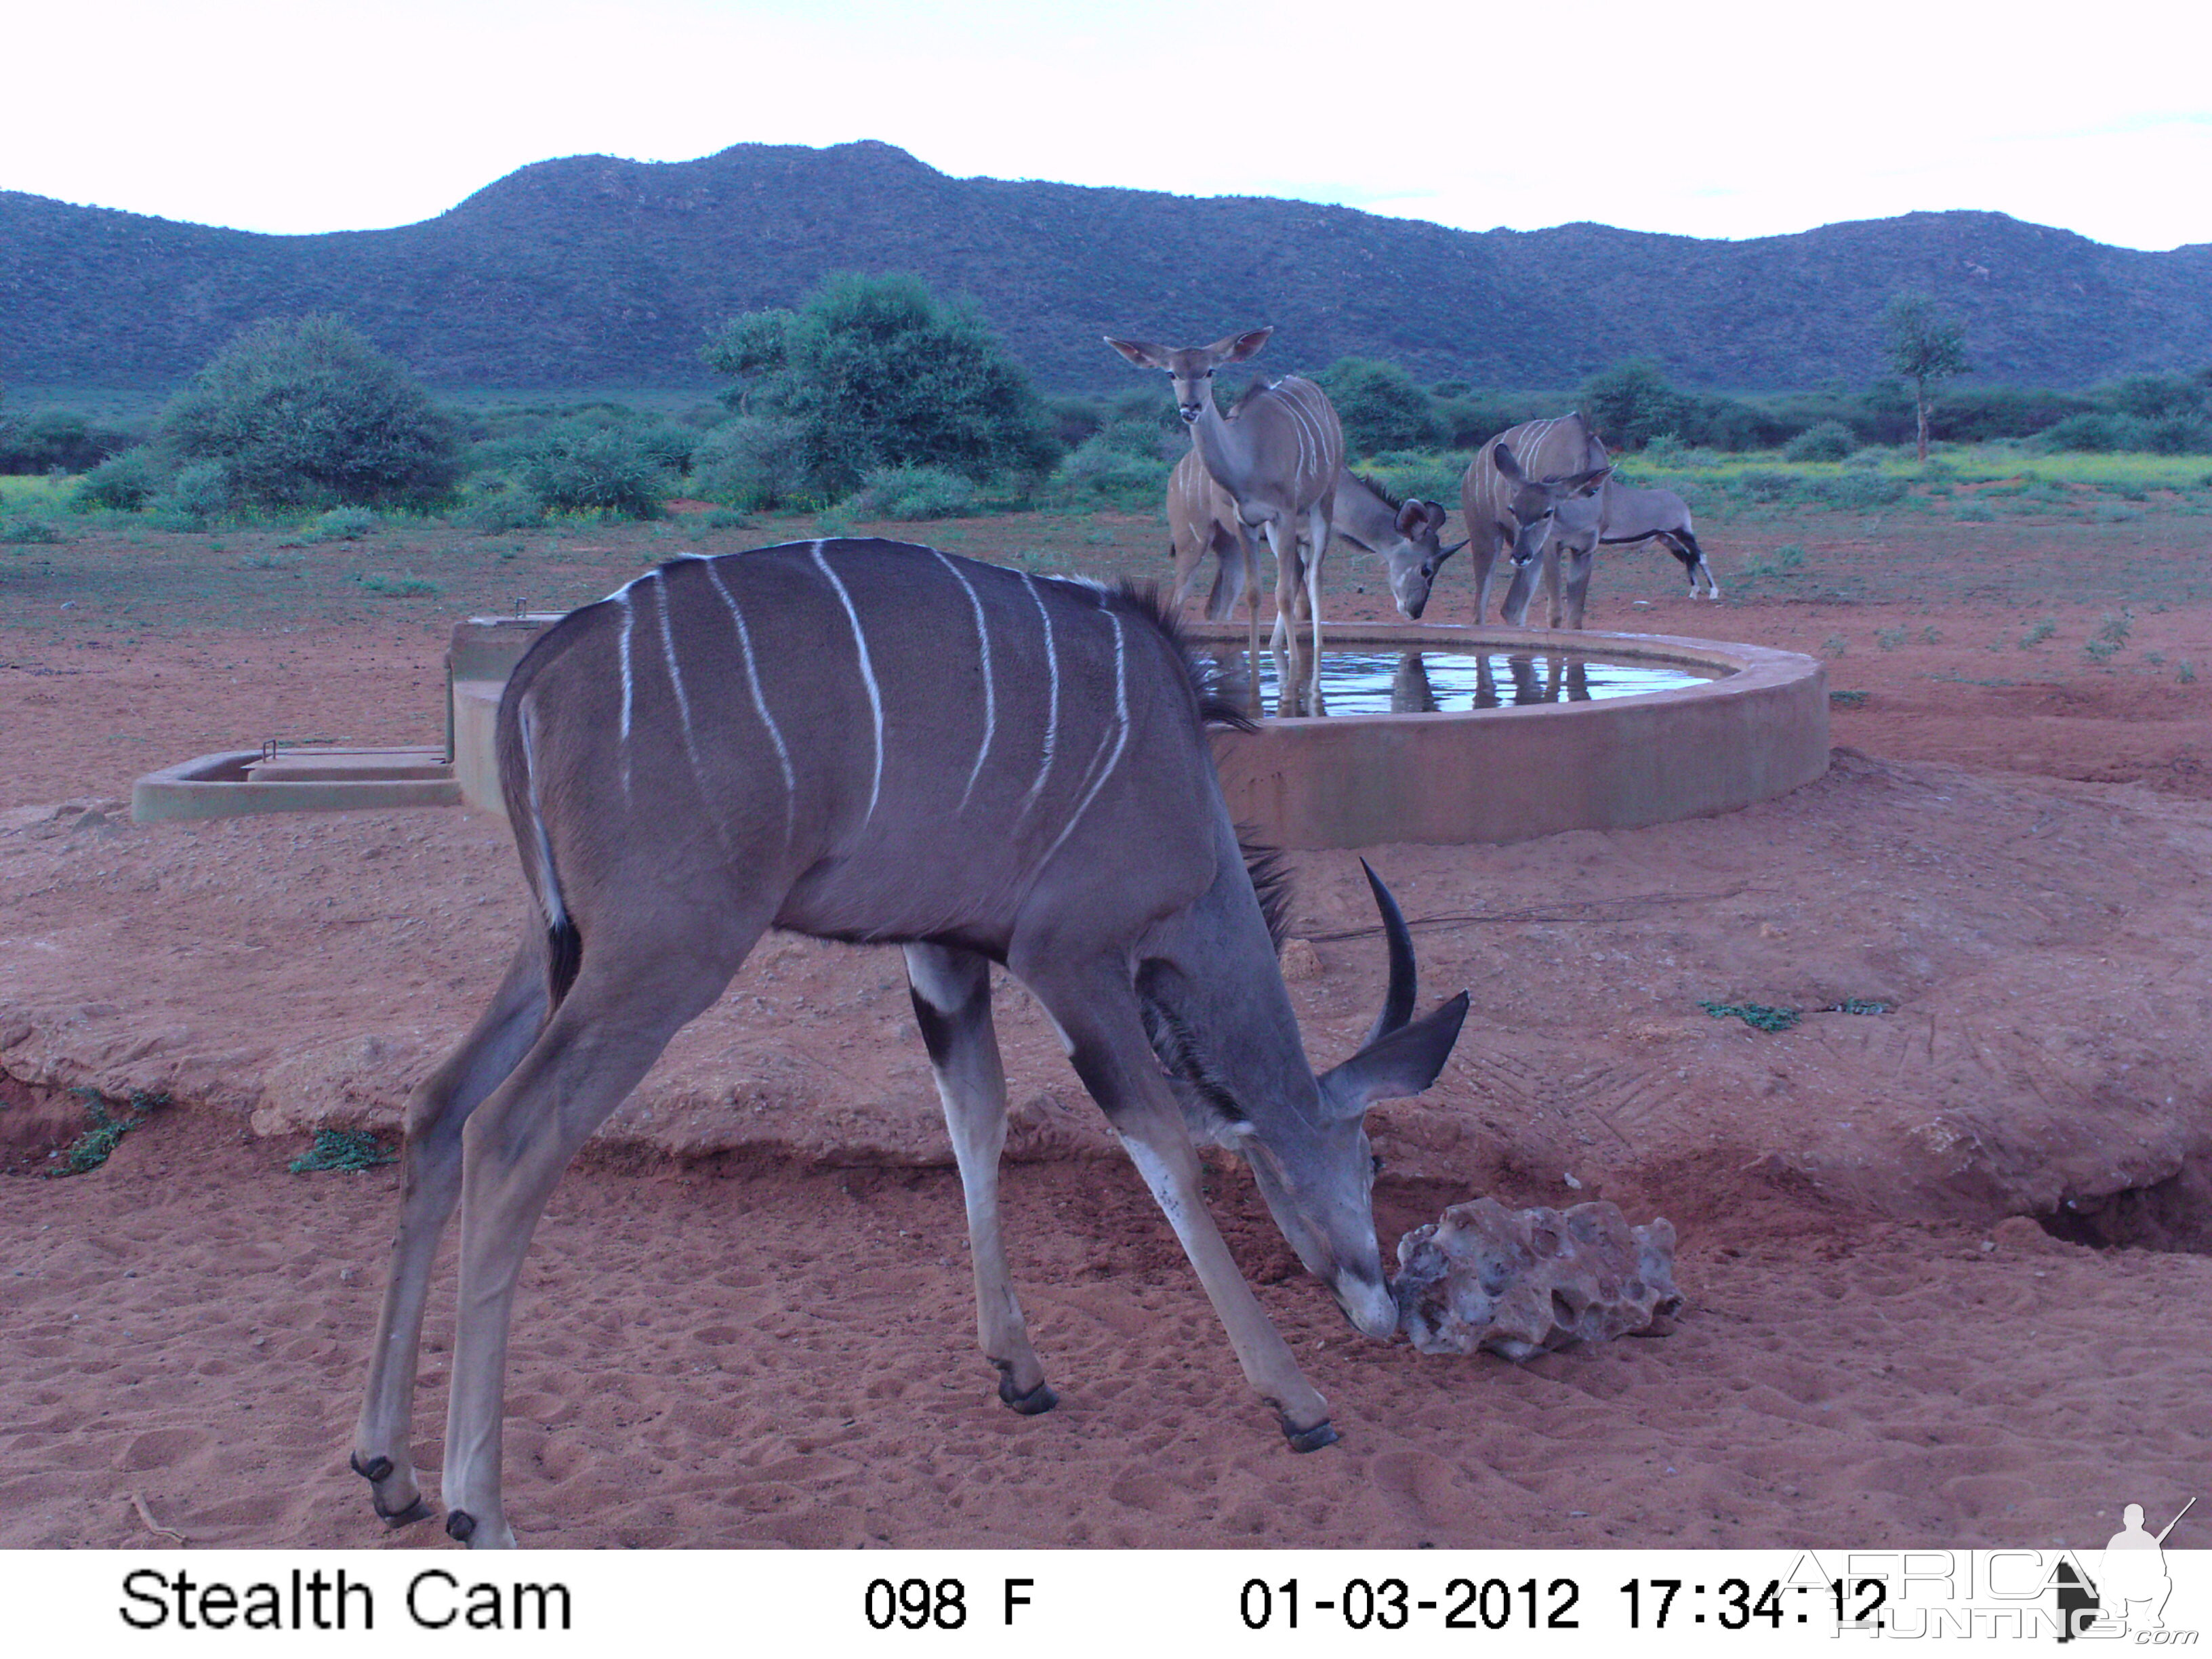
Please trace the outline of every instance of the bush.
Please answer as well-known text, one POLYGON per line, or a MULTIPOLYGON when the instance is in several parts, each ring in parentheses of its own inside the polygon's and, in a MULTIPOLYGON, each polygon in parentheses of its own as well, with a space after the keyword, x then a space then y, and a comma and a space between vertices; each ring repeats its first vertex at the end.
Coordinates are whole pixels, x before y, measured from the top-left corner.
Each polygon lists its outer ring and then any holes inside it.
POLYGON ((320 516, 310 529, 307 539, 316 542, 357 540, 377 532, 382 526, 378 515, 364 507, 347 507, 334 509, 320 516))
POLYGON ((204 462, 179 470, 165 489, 148 500, 147 509, 170 529, 198 529, 233 510, 234 490, 228 469, 218 462, 204 462))
POLYGON ((706 434, 693 454, 691 488, 696 495, 743 510, 763 511, 818 503, 823 497, 813 484, 813 449, 802 422, 776 416, 740 415, 706 434))
POLYGON ((60 531, 52 521, 35 516, 25 515, 0 521, 0 544, 19 544, 58 543, 63 539, 60 531))
POLYGON ((94 466, 79 480, 70 503, 79 512, 103 509, 134 512, 141 509, 167 483, 167 476, 150 448, 143 446, 112 457, 94 466))
POLYGON ((1622 362, 1585 380, 1577 395, 1579 408, 1600 437, 1614 448, 1641 449, 1655 434, 1683 431, 1693 412, 1688 400, 1668 386, 1655 361, 1637 357, 1622 362))
POLYGON ((1362 458, 1382 451, 1427 447, 1443 436, 1430 397, 1401 367, 1391 362, 1347 356, 1314 377, 1330 398, 1342 426, 1347 454, 1362 458))
POLYGON ((592 512, 641 519, 659 517, 671 483, 669 472, 651 456, 635 430, 572 419, 551 423, 526 448, 516 466, 522 487, 547 511, 592 512))
POLYGON ((335 316, 313 316, 261 323, 234 339, 170 404, 161 417, 161 442, 180 460, 220 466, 235 504, 279 507, 428 506, 446 496, 459 474, 459 441, 453 423, 399 366, 335 316))
POLYGON ((34 475, 52 472, 83 473, 130 447, 135 440, 131 434, 111 428, 93 428, 84 416, 70 410, 45 408, 10 422, 0 421, 0 475, 34 475))
POLYGON ((830 276, 796 310, 749 313, 730 320, 702 352, 709 365, 748 383, 738 400, 747 413, 779 415, 799 424, 808 443, 811 486, 832 495, 849 490, 866 473, 886 466, 931 465, 975 479, 1042 471, 1058 451, 1046 410, 1029 380, 977 315, 965 305, 941 303, 916 276, 848 274, 830 276))
POLYGON ((1831 420, 1814 426, 1789 441, 1784 450, 1785 459, 1793 461, 1842 461, 1849 458, 1859 446, 1856 434, 1842 422, 1831 420))
POLYGON ((485 536, 541 526, 544 520, 544 507, 526 491, 511 487, 506 479, 477 480, 471 497, 451 515, 454 523, 485 536))
POLYGON ((2051 427, 2038 438, 2036 447, 2050 452, 2112 453, 2144 448, 2143 422, 2129 415, 2098 410, 2070 416, 2051 427))
POLYGON ((860 490, 846 504, 854 512, 868 517, 908 521, 963 516, 975 510, 975 491, 973 483, 957 474, 939 467, 909 465, 876 470, 865 476, 860 490))
POLYGON ((1894 504, 1909 494, 1907 485, 1901 480, 1872 471, 1856 470, 1832 478, 1808 480, 1805 487, 1808 495, 1838 510, 1863 510, 1894 504))
POLYGON ((1455 456, 1428 450, 1373 455, 1361 470, 1379 478, 1393 493, 1403 498, 1416 498, 1439 502, 1452 509, 1457 508, 1467 463, 1455 456))
POLYGON ((1124 421, 1105 427, 1072 452, 1047 480, 1042 494, 1048 504, 1069 507, 1108 507, 1133 512, 1159 509, 1164 505, 1168 482, 1176 463, 1165 458, 1158 429, 1141 421, 1124 421))

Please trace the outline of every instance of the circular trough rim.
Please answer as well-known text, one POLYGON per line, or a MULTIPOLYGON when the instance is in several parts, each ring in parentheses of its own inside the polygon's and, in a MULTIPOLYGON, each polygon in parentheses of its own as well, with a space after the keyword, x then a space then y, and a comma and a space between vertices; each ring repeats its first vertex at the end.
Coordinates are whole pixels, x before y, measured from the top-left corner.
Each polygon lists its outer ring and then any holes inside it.
MULTIPOLYGON (((1230 811, 1285 847, 1346 848, 1401 842, 1500 844, 1572 830, 1621 830, 1728 811, 1786 793, 1826 773, 1830 753, 1826 665, 1820 659, 1765 647, 1668 635, 1458 625, 1324 623, 1323 647, 1547 653, 1572 650, 1602 658, 1670 661, 1718 675, 1683 686, 1601 699, 1429 713, 1262 717, 1250 728, 1217 730, 1212 744, 1230 811)), ((1186 629, 1193 646, 1241 647, 1247 637, 1231 624, 1186 629)))
MULTIPOLYGON (((1322 653, 1370 645, 1397 649, 1553 653, 1566 651, 1608 660, 1619 658, 1654 659, 1717 672, 1715 677, 1684 685, 1595 699, 1498 706, 1492 708, 1263 717, 1265 726, 1289 728, 1458 720, 1599 715, 1609 709, 1717 696, 1738 696, 1825 674, 1825 665, 1816 658, 1774 647, 1670 635, 1449 624, 1371 623, 1331 624, 1323 618, 1322 653)), ((1247 646, 1249 635, 1229 623, 1200 623, 1182 627, 1185 639, 1196 647, 1247 646)))

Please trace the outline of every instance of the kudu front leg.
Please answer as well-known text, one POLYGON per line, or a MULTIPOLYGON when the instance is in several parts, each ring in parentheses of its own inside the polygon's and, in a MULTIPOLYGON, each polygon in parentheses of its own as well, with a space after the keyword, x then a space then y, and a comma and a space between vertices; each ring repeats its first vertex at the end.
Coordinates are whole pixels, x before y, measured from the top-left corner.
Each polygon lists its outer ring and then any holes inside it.
POLYGON ((988 961, 973 953, 927 945, 904 947, 915 1017, 929 1054, 963 1190, 976 1297, 978 1339, 981 1351, 1000 1375, 998 1392, 1003 1402, 1024 1416, 1042 1413, 1058 1403, 1026 1330, 1006 1255, 999 1212, 999 1175, 1006 1129, 1006 1097, 1002 1064, 991 1018, 988 961))
POLYGON ((1081 975, 1023 975, 1060 1028, 1079 1078, 1105 1113, 1179 1240, 1222 1324, 1248 1382, 1273 1408, 1292 1450, 1316 1450, 1340 1437, 1328 1421, 1326 1400, 1304 1376, 1287 1345, 1261 1306, 1204 1205, 1199 1161, 1174 1094, 1145 1035, 1126 969, 1109 963, 1081 975))
POLYGON ((483 1015, 455 1052, 416 1090, 406 1110, 402 1160, 403 1197, 386 1285, 372 1344, 363 1403, 354 1433, 349 1467, 372 1483, 372 1501, 380 1517, 394 1528, 425 1518, 432 1512, 418 1486, 411 1450, 411 1421, 424 1309, 434 1258, 462 1188, 462 1127, 471 1111, 509 1073, 533 1040, 546 1012, 545 962, 534 933, 523 943, 483 1015))

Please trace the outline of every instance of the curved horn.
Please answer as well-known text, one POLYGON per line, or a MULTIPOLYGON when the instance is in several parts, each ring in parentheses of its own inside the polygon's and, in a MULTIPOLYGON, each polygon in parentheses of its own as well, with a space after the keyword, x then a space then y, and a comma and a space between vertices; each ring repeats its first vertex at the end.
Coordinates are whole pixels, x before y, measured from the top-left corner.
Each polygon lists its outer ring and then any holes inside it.
POLYGON ((1363 1048, 1408 1024, 1417 996, 1417 973, 1413 946, 1406 921, 1393 896, 1363 857, 1361 864, 1379 910, 1388 947, 1389 980, 1383 1006, 1375 1024, 1362 1045, 1363 1048))

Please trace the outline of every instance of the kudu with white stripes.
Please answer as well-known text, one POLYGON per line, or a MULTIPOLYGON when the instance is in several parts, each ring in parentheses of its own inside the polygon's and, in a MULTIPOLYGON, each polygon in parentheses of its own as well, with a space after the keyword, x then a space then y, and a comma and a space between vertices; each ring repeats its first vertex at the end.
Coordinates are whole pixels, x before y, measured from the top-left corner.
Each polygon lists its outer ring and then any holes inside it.
MULTIPOLYGON (((1439 533, 1448 516, 1442 505, 1413 498, 1400 501, 1381 486, 1347 467, 1340 471, 1332 533, 1382 558, 1393 596, 1404 614, 1417 620, 1439 566, 1466 544, 1464 541, 1443 547, 1439 533)), ((1170 480, 1166 509, 1176 571, 1169 609, 1178 617, 1196 582, 1198 569, 1210 550, 1219 563, 1204 615, 1218 622, 1233 609, 1239 595, 1251 593, 1248 555, 1233 501, 1212 481, 1194 447, 1182 456, 1170 480)), ((1256 603, 1252 628, 1256 649, 1256 603)))
POLYGON ((1667 489, 1630 488, 1608 475, 1597 494, 1573 496, 1560 502, 1553 514, 1553 529, 1544 548, 1547 582, 1556 598, 1559 581, 1565 577, 1569 627, 1582 627, 1592 565, 1598 547, 1627 546, 1656 539, 1684 567, 1692 599, 1699 597, 1702 575, 1705 599, 1718 601, 1721 592, 1696 538, 1692 514, 1682 496, 1667 489))
POLYGON ((1514 574, 1500 613, 1511 626, 1524 627, 1538 570, 1534 561, 1540 550, 1540 539, 1522 562, 1529 526, 1541 524, 1553 502, 1501 473, 1496 457, 1501 447, 1515 460, 1522 479, 1557 479, 1607 466, 1606 452, 1577 412, 1520 424, 1485 442, 1476 451, 1462 481, 1462 507, 1476 594, 1475 622, 1487 620, 1495 562, 1501 552, 1514 557, 1514 574))
POLYGON ((1273 331, 1263 327, 1197 348, 1171 348, 1109 337, 1106 342, 1132 363, 1170 374, 1178 409, 1208 474, 1235 504, 1249 570, 1254 561, 1249 531, 1261 529, 1277 561, 1277 617, 1272 641, 1279 649, 1287 639, 1302 586, 1311 617, 1314 659, 1318 663, 1321 641, 1320 574, 1330 534, 1345 447, 1339 420, 1324 392, 1312 381, 1294 375, 1245 393, 1232 418, 1222 415, 1211 385, 1218 368, 1249 359, 1264 345, 1273 331), (1301 537, 1310 554, 1300 556, 1301 537))
POLYGON ((1244 1369, 1298 1451, 1333 1441, 1326 1407, 1256 1302, 1203 1206, 1194 1134, 1240 1151, 1287 1241, 1363 1333, 1388 1339, 1397 1323, 1374 1231, 1366 1105, 1426 1088, 1445 1061, 1468 1006, 1465 994, 1415 1021, 1410 937, 1378 883, 1393 970, 1383 1012, 1360 1052, 1318 1079, 1308 1066, 1276 958, 1266 863, 1257 886, 1221 797, 1205 725, 1234 716, 1211 695, 1153 599, 881 542, 830 540, 667 564, 548 629, 508 680, 495 726, 503 796, 536 911, 504 980, 471 1032, 409 1102, 402 1209, 351 1461, 393 1524, 428 1515, 409 1450, 422 1310, 438 1239, 457 1202, 461 1212, 459 1307, 441 1480, 448 1532, 477 1546, 513 1542, 500 1492, 503 1376, 516 1278, 539 1213, 567 1164, 684 1024, 715 1001, 764 930, 901 945, 965 1194, 981 1344, 1006 1404, 1027 1415, 1055 1404, 1011 1284, 996 1202, 1007 1097, 990 1014, 990 967, 1000 963, 1032 990, 1182 1243, 1244 1369))

